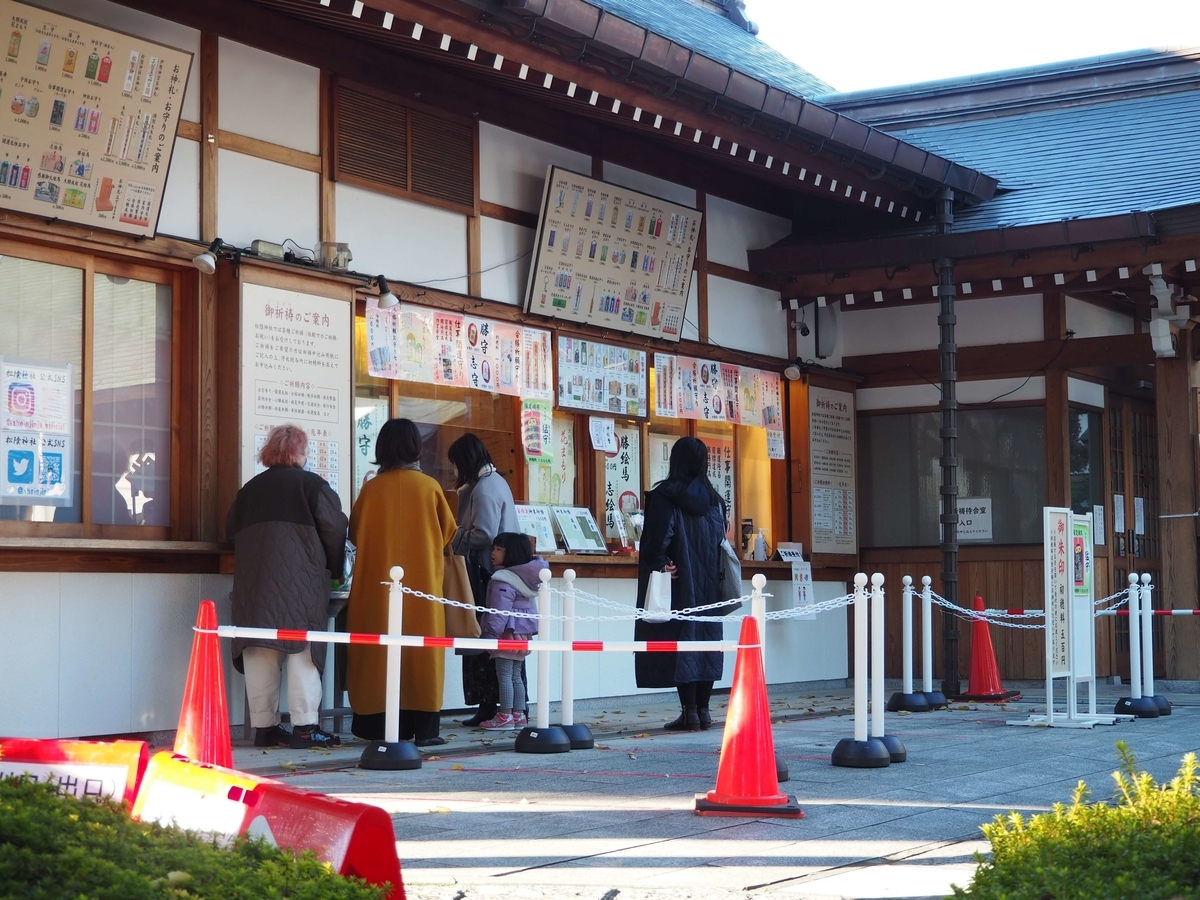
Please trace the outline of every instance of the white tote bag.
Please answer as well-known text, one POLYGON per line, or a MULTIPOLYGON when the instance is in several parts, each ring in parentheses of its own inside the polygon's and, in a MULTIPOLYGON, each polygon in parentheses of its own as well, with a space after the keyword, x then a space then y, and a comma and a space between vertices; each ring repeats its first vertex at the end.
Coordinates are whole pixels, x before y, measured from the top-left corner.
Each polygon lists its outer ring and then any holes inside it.
POLYGON ((670 573, 656 571, 650 573, 646 594, 644 621, 652 623, 662 623, 670 620, 671 604, 671 587, 672 577, 670 573))

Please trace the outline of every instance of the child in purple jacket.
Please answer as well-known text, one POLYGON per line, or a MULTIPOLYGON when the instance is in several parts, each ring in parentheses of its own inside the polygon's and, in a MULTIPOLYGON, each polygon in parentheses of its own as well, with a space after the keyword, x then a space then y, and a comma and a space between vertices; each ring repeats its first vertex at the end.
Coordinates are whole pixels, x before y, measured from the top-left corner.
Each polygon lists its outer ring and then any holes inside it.
MULTIPOLYGON (((527 536, 511 532, 501 532, 493 541, 491 556, 494 571, 487 589, 486 606, 499 612, 485 614, 481 622, 481 637, 527 640, 538 633, 538 620, 532 617, 512 615, 512 613, 537 614, 537 596, 540 585, 539 572, 548 566, 544 559, 533 555, 530 540, 527 536)), ((521 728, 527 725, 525 686, 521 676, 521 661, 529 654, 528 650, 488 650, 495 663, 499 686, 498 712, 491 719, 480 723, 480 727, 490 730, 504 730, 521 728)))

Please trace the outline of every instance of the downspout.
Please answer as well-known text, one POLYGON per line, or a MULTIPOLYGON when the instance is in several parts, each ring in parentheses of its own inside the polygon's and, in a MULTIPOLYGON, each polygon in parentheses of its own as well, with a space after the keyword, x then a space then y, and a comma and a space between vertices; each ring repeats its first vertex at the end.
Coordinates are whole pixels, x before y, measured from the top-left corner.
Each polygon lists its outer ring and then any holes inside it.
MULTIPOLYGON (((959 461, 957 444, 956 345, 954 303, 956 292, 954 284, 955 259, 947 257, 937 260, 939 309, 938 321, 940 336, 939 344, 941 408, 941 520, 942 532, 941 547, 943 563, 942 586, 945 599, 956 606, 958 602, 958 551, 957 476, 959 461)), ((948 700, 960 695, 959 656, 959 625, 957 616, 944 609, 942 634, 943 648, 943 669, 942 692, 948 700)), ((943 187, 937 197, 936 234, 943 235, 951 232, 954 219, 953 207, 954 191, 943 187)))

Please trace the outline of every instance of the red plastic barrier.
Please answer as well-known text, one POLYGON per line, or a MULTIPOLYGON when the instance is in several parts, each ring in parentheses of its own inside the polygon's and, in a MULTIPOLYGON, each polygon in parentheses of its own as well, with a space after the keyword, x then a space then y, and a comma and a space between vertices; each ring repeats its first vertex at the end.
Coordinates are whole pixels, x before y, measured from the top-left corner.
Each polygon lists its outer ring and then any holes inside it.
POLYGON ((298 851, 310 850, 341 874, 357 876, 373 884, 392 883, 392 900, 405 900, 391 817, 380 808, 295 789, 278 782, 219 767, 198 764, 164 750, 151 758, 133 809, 134 818, 229 836, 248 834, 263 837, 280 847, 298 851))
POLYGON ((73 740, 45 740, 14 738, 0 738, 0 777, 19 776, 26 773, 39 780, 56 782, 64 791, 79 797, 109 797, 115 800, 133 802, 149 759, 147 743, 139 741, 96 742, 73 740))

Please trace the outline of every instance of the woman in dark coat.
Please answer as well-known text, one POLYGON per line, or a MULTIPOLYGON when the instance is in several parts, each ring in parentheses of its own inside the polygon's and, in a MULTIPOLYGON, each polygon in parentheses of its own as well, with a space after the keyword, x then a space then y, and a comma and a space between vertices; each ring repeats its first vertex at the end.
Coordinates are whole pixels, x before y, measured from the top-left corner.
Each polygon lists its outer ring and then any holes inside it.
MULTIPOLYGON (((650 572, 664 571, 672 574, 671 609, 679 611, 720 601, 721 543, 727 530, 724 504, 708 479, 708 449, 700 439, 686 436, 675 443, 671 453, 668 478, 647 493, 639 559, 638 608, 644 608, 650 572)), ((719 652, 635 653, 636 684, 640 688, 677 688, 682 709, 680 717, 665 727, 670 730, 701 730, 711 726, 709 702, 714 682, 722 677, 723 655, 719 652)), ((661 624, 637 620, 633 639, 652 641, 706 641, 723 639, 722 622, 695 622, 677 618, 661 624)), ((716 611, 706 611, 699 615, 713 615, 716 611)))
MULTIPOLYGON (((327 627, 331 579, 342 577, 347 522, 338 496, 321 476, 304 470, 308 440, 305 432, 292 424, 273 427, 258 457, 266 469, 240 488, 227 518, 227 535, 235 545, 235 570, 232 595, 232 624, 239 626, 319 632, 327 627)), ((296 749, 336 747, 341 741, 317 727, 321 693, 321 673, 327 653, 324 643, 237 638, 231 643, 234 666, 244 672, 256 747, 286 745, 296 749), (289 734, 280 727, 279 700, 281 668, 286 658, 288 669, 288 705, 294 730, 289 734)))

